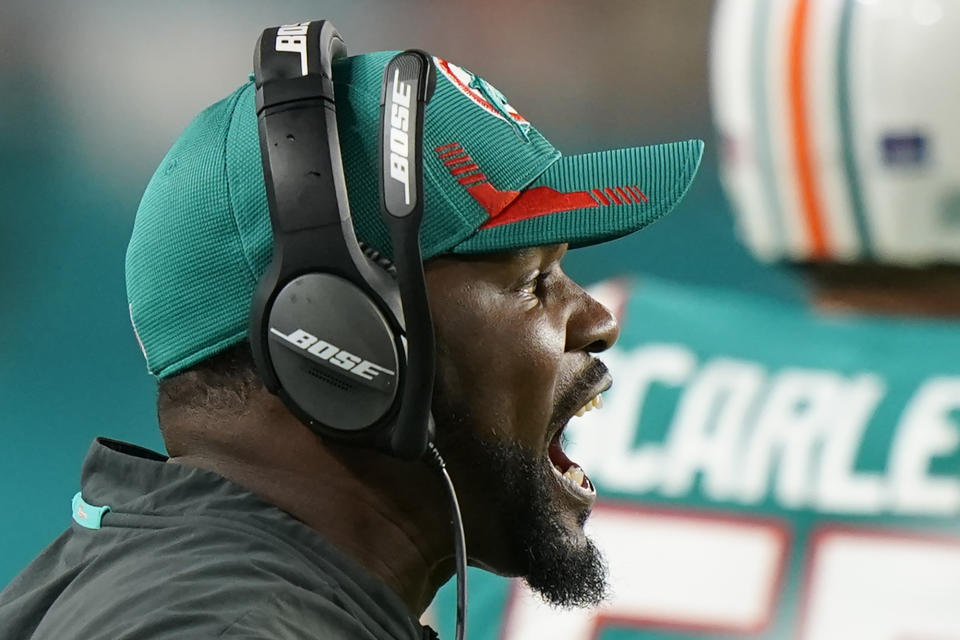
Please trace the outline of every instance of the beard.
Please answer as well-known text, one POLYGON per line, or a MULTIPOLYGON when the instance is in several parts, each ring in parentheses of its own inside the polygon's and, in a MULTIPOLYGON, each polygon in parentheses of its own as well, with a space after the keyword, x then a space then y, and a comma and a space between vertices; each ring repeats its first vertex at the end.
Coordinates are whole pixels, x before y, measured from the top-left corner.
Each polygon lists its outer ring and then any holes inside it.
MULTIPOLYGON (((437 447, 449 461, 454 458, 475 477, 480 473, 485 501, 495 510, 500 521, 510 523, 511 556, 523 558, 526 565, 520 573, 527 584, 549 604, 563 608, 597 606, 607 596, 607 568, 601 553, 592 540, 582 535, 574 535, 564 527, 563 507, 556 499, 556 480, 543 457, 515 444, 488 442, 478 437, 467 412, 448 409, 435 398, 434 413, 438 423, 437 447)), ((591 511, 586 507, 576 518, 581 528, 591 511)))

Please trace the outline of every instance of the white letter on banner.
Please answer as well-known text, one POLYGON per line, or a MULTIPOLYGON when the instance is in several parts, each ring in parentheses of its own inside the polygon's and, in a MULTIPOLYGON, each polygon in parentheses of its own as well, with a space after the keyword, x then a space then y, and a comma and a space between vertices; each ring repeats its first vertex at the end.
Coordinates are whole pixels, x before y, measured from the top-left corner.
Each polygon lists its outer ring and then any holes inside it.
POLYGON ((915 395, 905 410, 892 447, 890 464, 891 486, 894 509, 898 513, 940 515, 960 515, 960 481, 956 474, 933 476, 929 473, 931 460, 936 457, 948 456, 955 453, 960 442, 960 427, 955 416, 960 416, 960 377, 940 377, 928 380, 915 395))
POLYGON ((862 446, 866 429, 879 402, 884 397, 885 383, 875 374, 863 374, 845 382, 844 387, 831 412, 831 419, 823 434, 824 441, 819 476, 816 483, 815 506, 822 511, 872 514, 881 512, 884 506, 884 481, 879 473, 858 472, 854 470, 857 456, 862 446))
POLYGON ((832 371, 795 369, 784 369, 774 377, 771 390, 757 417, 744 457, 739 497, 744 503, 754 504, 762 500, 767 493, 775 458, 780 457, 774 494, 782 505, 796 509, 808 504, 814 488, 813 483, 815 465, 814 450, 824 426, 830 424, 830 414, 843 387, 841 376, 832 371))
POLYGON ((766 377, 763 367, 755 363, 722 358, 707 363, 689 386, 680 401, 676 416, 671 427, 666 448, 668 452, 663 489, 666 495, 681 496, 690 492, 698 472, 703 472, 703 489, 712 499, 723 500, 733 498, 740 471, 740 452, 743 447, 748 414, 766 377))
POLYGON ((643 407, 648 393, 654 385, 679 386, 685 383, 695 371, 696 359, 692 352, 682 345, 662 344, 649 344, 634 350, 623 361, 622 367, 613 372, 617 382, 604 409, 602 419, 607 427, 603 441, 604 455, 603 463, 593 467, 587 467, 592 473, 599 472, 603 482, 611 488, 639 493, 651 490, 662 481, 664 459, 662 448, 648 443, 638 448, 634 444, 642 419, 643 407))

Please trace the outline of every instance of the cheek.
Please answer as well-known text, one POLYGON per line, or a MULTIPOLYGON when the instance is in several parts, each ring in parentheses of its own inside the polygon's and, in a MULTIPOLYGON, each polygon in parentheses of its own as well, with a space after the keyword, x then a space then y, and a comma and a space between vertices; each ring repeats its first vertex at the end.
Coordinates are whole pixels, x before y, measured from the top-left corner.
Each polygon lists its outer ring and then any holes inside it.
POLYGON ((563 336, 531 313, 518 313, 511 318, 495 313, 476 313, 483 310, 474 307, 471 313, 464 313, 458 322, 436 327, 438 354, 438 392, 444 405, 468 411, 480 437, 511 441, 537 448, 542 444, 547 425, 552 415, 557 378, 563 353, 563 336))

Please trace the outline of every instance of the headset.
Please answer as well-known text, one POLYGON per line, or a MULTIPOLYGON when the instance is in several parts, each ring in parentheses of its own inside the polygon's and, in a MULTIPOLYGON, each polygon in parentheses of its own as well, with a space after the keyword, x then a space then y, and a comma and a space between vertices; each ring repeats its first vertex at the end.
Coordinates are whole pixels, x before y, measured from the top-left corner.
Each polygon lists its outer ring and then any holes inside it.
POLYGON ((260 146, 274 238, 273 261, 254 292, 249 334, 254 359, 268 389, 282 398, 291 411, 319 435, 348 443, 370 447, 407 459, 421 458, 434 434, 430 408, 434 374, 434 338, 419 246, 419 229, 422 216, 422 131, 424 107, 436 86, 432 59, 421 51, 406 51, 388 63, 380 109, 407 111, 406 132, 391 126, 391 118, 382 119, 389 132, 381 132, 385 170, 381 172, 381 203, 394 251, 393 265, 374 250, 358 244, 350 214, 336 122, 332 61, 346 55, 346 47, 335 27, 326 20, 269 28, 262 33, 255 49, 254 66, 260 146), (406 159, 406 186, 392 177, 391 163, 406 159))
POLYGON ((380 198, 382 217, 390 233, 393 261, 357 241, 349 207, 337 128, 332 62, 346 55, 346 45, 330 21, 312 21, 264 29, 254 51, 254 73, 260 148, 274 240, 272 261, 254 293, 248 333, 254 360, 266 387, 281 398, 290 410, 319 436, 354 445, 369 447, 410 461, 424 457, 442 473, 450 498, 457 559, 457 638, 463 638, 466 612, 466 556, 464 534, 456 493, 441 457, 433 445, 434 425, 430 409, 434 376, 435 343, 418 238, 423 211, 422 140, 425 108, 435 89, 436 77, 431 56, 417 49, 401 52, 386 65, 380 101, 380 198))

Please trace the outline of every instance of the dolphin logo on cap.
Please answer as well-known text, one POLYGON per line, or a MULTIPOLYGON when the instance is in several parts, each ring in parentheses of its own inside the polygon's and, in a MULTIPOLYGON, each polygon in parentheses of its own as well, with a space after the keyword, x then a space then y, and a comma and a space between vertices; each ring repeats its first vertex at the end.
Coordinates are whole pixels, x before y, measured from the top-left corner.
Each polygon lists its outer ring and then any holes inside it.
POLYGON ((503 94, 488 82, 464 68, 434 56, 435 67, 440 70, 441 74, 474 103, 485 111, 505 121, 512 126, 519 137, 526 142, 530 142, 528 133, 532 125, 510 105, 503 94))

